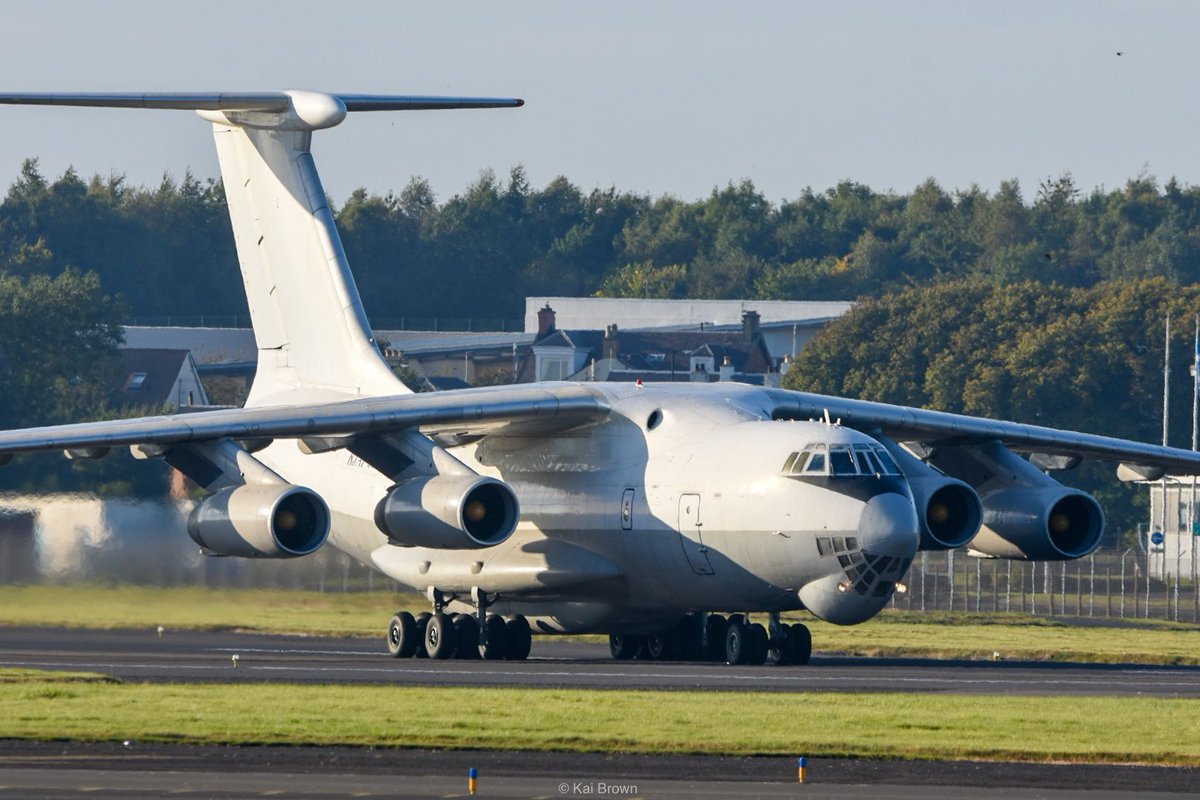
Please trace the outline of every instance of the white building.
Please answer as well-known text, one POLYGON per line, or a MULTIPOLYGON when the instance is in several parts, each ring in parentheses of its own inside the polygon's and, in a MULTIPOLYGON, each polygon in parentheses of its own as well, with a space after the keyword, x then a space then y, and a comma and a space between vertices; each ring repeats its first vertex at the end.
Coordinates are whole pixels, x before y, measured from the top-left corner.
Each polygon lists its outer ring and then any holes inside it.
POLYGON ((1151 575, 1156 578, 1166 578, 1178 575, 1184 579, 1193 579, 1198 575, 1197 548, 1200 543, 1200 478, 1195 483, 1190 476, 1168 477, 1161 481, 1150 483, 1150 528, 1143 543, 1150 555, 1149 560, 1151 575), (1164 508, 1164 484, 1166 500, 1164 508))

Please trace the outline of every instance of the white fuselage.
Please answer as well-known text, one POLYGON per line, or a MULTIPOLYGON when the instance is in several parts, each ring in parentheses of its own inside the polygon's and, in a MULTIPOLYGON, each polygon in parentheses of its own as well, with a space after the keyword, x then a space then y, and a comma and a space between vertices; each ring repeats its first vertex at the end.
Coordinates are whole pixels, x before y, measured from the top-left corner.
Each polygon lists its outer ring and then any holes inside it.
POLYGON ((756 404, 757 390, 745 385, 636 386, 629 384, 591 384, 613 407, 608 419, 553 436, 493 436, 450 451, 471 468, 506 482, 518 496, 522 518, 512 538, 497 546, 467 551, 396 546, 374 525, 373 512, 390 487, 389 480, 346 450, 306 456, 290 441, 278 441, 258 456, 291 482, 316 490, 333 511, 332 544, 419 593, 433 589, 468 600, 472 587, 500 595, 496 610, 525 612, 544 632, 633 631, 658 627, 688 611, 776 611, 807 608, 822 619, 855 624, 877 613, 889 601, 894 580, 867 596, 852 589, 846 573, 847 547, 821 553, 817 539, 854 543, 867 557, 886 556, 906 569, 918 546, 917 516, 903 477, 870 476, 805 478, 783 473, 788 457, 811 444, 874 444, 865 434, 829 423, 772 421, 756 404))

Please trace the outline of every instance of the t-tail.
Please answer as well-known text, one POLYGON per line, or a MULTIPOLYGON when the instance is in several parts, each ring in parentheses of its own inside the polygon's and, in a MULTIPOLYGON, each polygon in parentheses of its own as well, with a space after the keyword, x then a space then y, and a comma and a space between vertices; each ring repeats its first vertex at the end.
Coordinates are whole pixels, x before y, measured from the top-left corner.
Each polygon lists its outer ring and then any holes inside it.
POLYGON ((339 125, 348 112, 519 107, 520 99, 329 94, 307 91, 257 93, 141 94, 0 94, 0 103, 21 104, 193 110, 213 124, 218 156, 258 351, 257 373, 246 406, 260 406, 343 398, 347 395, 390 395, 409 391, 388 368, 373 339, 326 196, 310 152, 311 132, 339 125))

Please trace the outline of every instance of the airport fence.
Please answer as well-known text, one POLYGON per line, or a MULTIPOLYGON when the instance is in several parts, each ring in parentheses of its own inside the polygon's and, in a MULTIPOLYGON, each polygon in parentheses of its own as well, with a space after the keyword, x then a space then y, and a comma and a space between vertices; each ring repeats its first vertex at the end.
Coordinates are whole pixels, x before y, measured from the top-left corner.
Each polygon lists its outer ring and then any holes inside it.
POLYGON ((893 596, 892 608, 914 611, 948 611, 972 613, 1011 612, 1042 616, 1063 616, 1106 619, 1155 619, 1200 623, 1200 582, 1190 578, 1194 571, 1163 563, 1161 554, 1130 549, 1122 552, 1100 550, 1087 557, 1070 561, 1017 561, 971 557, 965 551, 919 552, 904 582, 907 591, 893 596))

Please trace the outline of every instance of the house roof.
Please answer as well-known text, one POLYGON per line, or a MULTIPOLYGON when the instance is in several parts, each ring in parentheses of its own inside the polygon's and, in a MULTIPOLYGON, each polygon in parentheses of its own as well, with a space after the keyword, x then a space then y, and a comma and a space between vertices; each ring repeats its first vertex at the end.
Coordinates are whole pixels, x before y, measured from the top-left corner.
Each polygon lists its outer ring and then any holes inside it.
POLYGON ((111 384, 109 393, 110 403, 115 407, 146 406, 155 407, 163 405, 172 400, 177 379, 190 358, 190 351, 185 349, 143 348, 127 348, 120 351, 122 367, 111 384))
MULTIPOLYGON (((618 351, 617 358, 623 368, 613 368, 614 373, 629 371, 643 373, 665 374, 665 380, 670 380, 671 371, 687 375, 690 370, 690 359, 693 354, 714 357, 718 369, 727 357, 737 373, 761 374, 769 372, 773 364, 760 335, 748 341, 742 332, 690 331, 625 331, 617 330, 618 351)), ((605 332, 597 330, 556 330, 534 344, 534 348, 545 347, 567 347, 587 351, 595 360, 604 357, 605 332)), ((518 382, 532 382, 536 379, 534 358, 527 358, 519 371, 518 382)))

